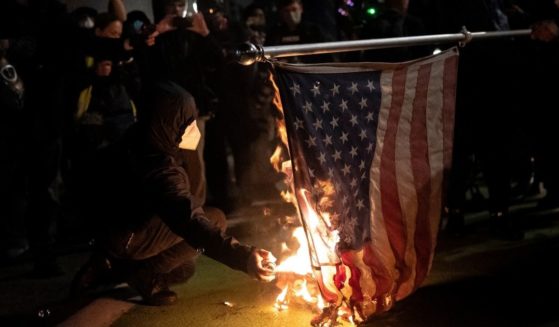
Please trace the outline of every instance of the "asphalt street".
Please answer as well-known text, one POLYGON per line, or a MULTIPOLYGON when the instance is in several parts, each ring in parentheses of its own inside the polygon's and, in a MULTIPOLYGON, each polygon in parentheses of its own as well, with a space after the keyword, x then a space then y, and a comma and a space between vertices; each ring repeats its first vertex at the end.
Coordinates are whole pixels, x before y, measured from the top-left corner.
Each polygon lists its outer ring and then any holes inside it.
MULTIPOLYGON (((396 304, 392 310, 373 319, 365 326, 559 326, 559 280, 559 213, 555 211, 542 212, 528 204, 512 210, 526 235, 523 241, 506 241, 492 235, 487 212, 475 212, 467 216, 466 232, 461 236, 440 234, 433 266, 426 283, 412 295, 396 304)), ((100 290, 79 301, 68 299, 68 288, 73 275, 89 254, 87 246, 59 249, 59 260, 65 274, 56 278, 38 279, 30 276, 31 263, 26 260, 5 264, 0 269, 0 326, 7 326, 193 326, 309 326, 314 314, 310 308, 303 305, 292 305, 288 310, 279 312, 273 308, 274 300, 280 290, 274 285, 257 282, 210 259, 202 257, 191 280, 173 288, 179 295, 178 305, 168 307, 153 307, 142 305, 137 294, 125 284, 113 288, 100 290)), ((273 249, 277 245, 278 221, 291 210, 280 204, 251 205, 230 216, 230 233, 242 240, 260 246, 273 249)))

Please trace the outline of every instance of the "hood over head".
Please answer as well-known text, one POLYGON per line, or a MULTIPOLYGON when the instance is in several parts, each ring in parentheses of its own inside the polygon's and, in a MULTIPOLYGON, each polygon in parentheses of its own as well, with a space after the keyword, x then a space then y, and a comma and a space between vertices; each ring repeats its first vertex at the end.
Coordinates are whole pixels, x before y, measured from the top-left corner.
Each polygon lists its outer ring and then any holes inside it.
POLYGON ((150 92, 147 96, 145 117, 140 118, 140 126, 144 130, 146 145, 152 150, 163 152, 167 154, 175 154, 178 150, 178 146, 185 131, 187 126, 193 122, 197 116, 197 111, 194 97, 178 84, 169 81, 156 83, 150 88, 150 92))

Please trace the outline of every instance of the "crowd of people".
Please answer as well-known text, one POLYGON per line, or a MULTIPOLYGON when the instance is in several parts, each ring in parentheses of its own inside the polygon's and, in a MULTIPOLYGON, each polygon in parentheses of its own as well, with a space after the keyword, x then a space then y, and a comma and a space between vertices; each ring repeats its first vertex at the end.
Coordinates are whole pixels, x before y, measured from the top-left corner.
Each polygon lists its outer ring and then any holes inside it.
MULTIPOLYGON (((53 249, 58 234, 75 235, 79 225, 85 238, 96 236, 94 255, 76 276, 72 293, 79 294, 108 279, 129 281, 149 304, 173 304, 177 297, 167 285, 191 277, 196 257, 202 252, 264 281, 273 278, 273 256, 265 250, 245 245, 226 235, 226 213, 263 196, 276 196, 275 183, 281 180, 268 161, 277 143, 270 68, 266 62, 243 67, 231 58, 232 50, 237 44, 280 45, 460 32, 464 25, 472 32, 532 28, 532 38, 513 38, 469 44, 461 50, 457 100, 453 168, 446 197, 447 229, 456 232, 463 230, 466 193, 472 181, 472 171, 481 172, 489 191, 487 208, 496 222, 496 231, 510 240, 523 238, 507 210, 515 198, 525 196, 535 177, 547 190, 542 207, 559 205, 557 154, 551 150, 554 138, 553 107, 555 103, 552 80, 559 67, 555 55, 559 48, 558 1, 445 0, 313 1, 296 0, 256 1, 242 9, 235 19, 225 1, 199 1, 197 11, 185 0, 152 0, 153 13, 126 10, 126 0, 109 0, 105 13, 86 6, 70 11, 58 0, 10 0, 0 3, 0 104, 2 110, 0 176, 1 249, 3 258, 16 258, 29 251, 34 259, 36 276, 49 276, 60 273, 53 249), (368 4, 376 6, 375 14, 363 13, 368 4)), ((404 61, 431 54, 436 49, 453 45, 434 44, 423 46, 288 58, 290 62, 303 63, 357 61, 404 61)))

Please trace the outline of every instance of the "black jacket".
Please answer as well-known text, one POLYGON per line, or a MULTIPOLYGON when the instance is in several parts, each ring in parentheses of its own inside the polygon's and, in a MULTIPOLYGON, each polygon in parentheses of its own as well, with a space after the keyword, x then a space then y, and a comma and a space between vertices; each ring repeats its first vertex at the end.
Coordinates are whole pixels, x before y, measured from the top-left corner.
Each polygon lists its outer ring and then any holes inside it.
POLYGON ((133 127, 123 141, 107 149, 100 157, 95 170, 103 173, 90 175, 96 180, 91 182, 97 185, 94 197, 98 199, 98 210, 102 210, 106 228, 113 230, 140 230, 146 222, 155 215, 159 216, 174 233, 182 237, 193 247, 205 249, 206 255, 225 264, 234 269, 245 271, 252 248, 241 244, 232 237, 221 234, 218 228, 210 224, 202 209, 193 203, 186 171, 177 163, 176 156, 181 137, 189 123, 195 119, 195 104, 192 96, 175 83, 168 82, 155 85, 148 97, 147 112, 137 125, 133 127))

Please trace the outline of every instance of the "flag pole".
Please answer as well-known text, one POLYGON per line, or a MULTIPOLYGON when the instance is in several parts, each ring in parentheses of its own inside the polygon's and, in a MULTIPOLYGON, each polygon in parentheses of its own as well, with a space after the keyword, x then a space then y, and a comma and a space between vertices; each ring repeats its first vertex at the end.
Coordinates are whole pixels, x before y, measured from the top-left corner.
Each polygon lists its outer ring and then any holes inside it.
POLYGON ((440 34, 416 36, 345 41, 290 45, 274 46, 266 46, 262 47, 249 42, 242 44, 238 48, 233 50, 233 55, 239 64, 250 65, 258 61, 264 61, 274 58, 333 53, 389 48, 456 42, 463 46, 473 40, 480 40, 521 36, 525 36, 531 33, 531 29, 524 29, 504 31, 484 32, 470 32, 464 27, 460 33, 448 34, 440 34))

